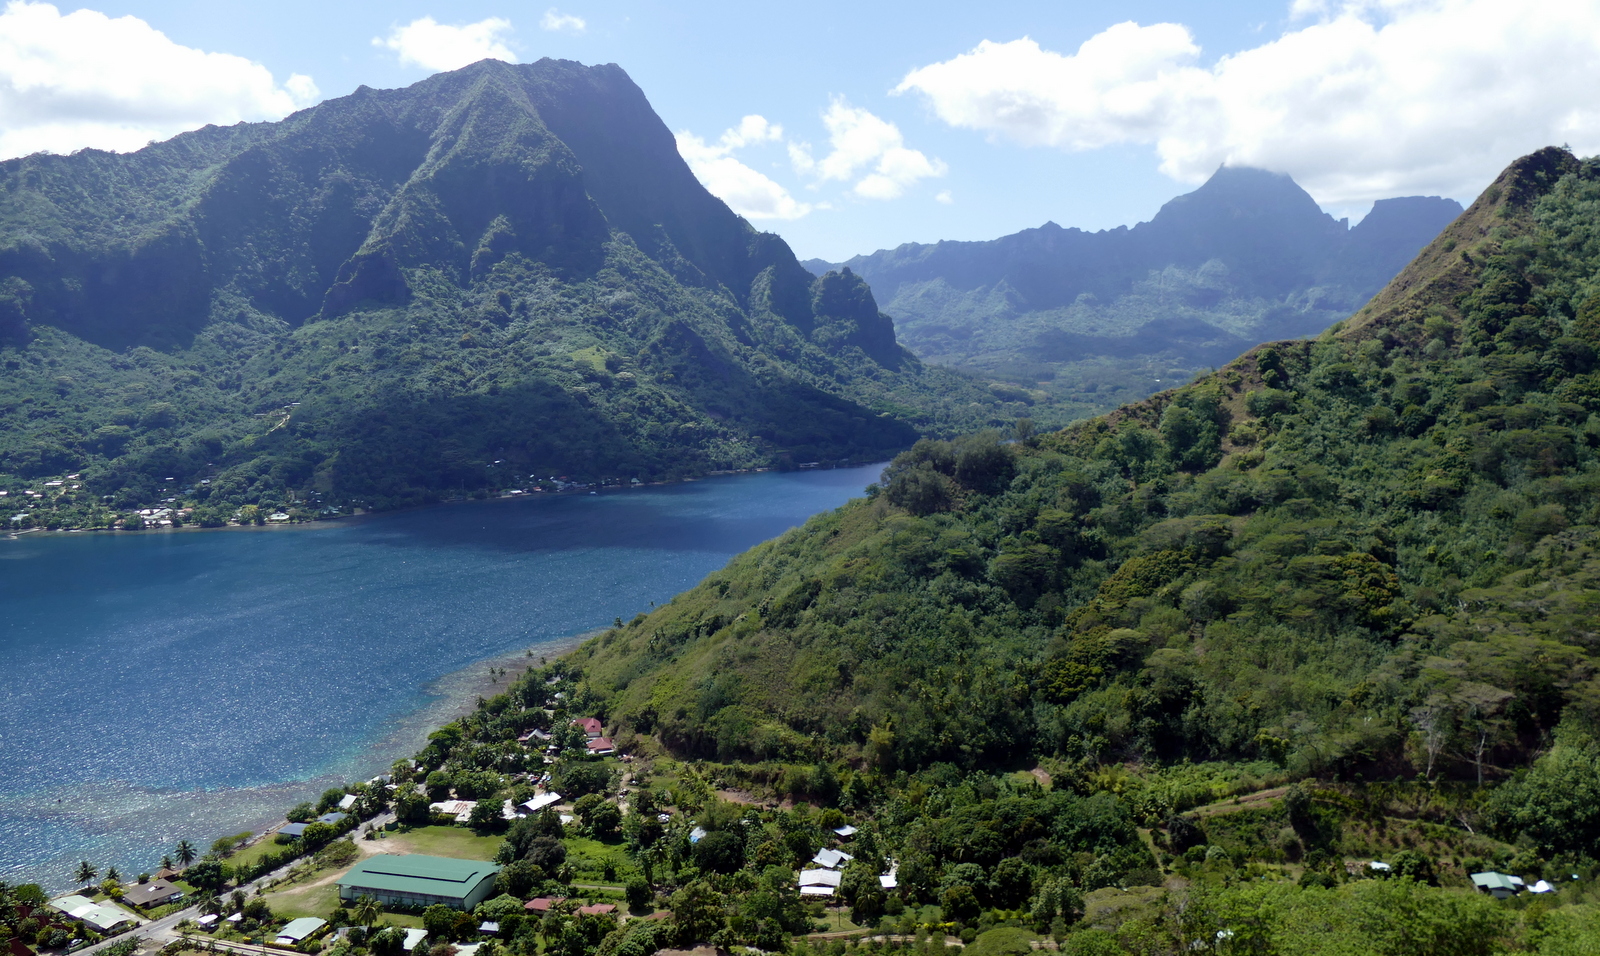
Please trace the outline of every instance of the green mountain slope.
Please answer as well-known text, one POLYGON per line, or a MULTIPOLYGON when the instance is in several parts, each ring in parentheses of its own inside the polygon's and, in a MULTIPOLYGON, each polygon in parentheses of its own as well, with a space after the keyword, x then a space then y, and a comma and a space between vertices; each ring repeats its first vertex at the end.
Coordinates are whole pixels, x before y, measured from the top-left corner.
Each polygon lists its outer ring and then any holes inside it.
MULTIPOLYGON (((985 242, 910 243, 842 263, 867 279, 895 319, 902 343, 925 360, 965 368, 1111 409, 1230 361, 1258 343, 1318 333, 1359 308, 1462 210, 1454 200, 1418 196, 1380 200, 1354 229, 1328 215, 1290 177, 1247 167, 1223 167, 1200 188, 1169 202, 1147 223, 1091 233, 1050 224, 985 242)), ((811 259, 804 264, 819 273, 838 266, 811 259)))
POLYGON ((196 503, 212 520, 248 503, 264 508, 385 507, 559 476, 590 482, 640 480, 747 466, 887 456, 917 437, 1016 419, 1030 401, 921 364, 896 344, 891 323, 853 275, 810 276, 778 237, 757 232, 698 184, 642 93, 619 68, 548 60, 516 67, 490 60, 399 90, 363 90, 272 123, 202 129, 130 154, 37 155, 0 164, 0 491, 39 490, 40 479, 82 473, 81 487, 37 497, 25 522, 97 526, 118 510, 168 497, 196 503))
POLYGON ((586 645, 572 660, 621 728, 657 735, 679 753, 730 760, 803 759, 822 750, 884 766, 989 766, 1044 756, 1075 760, 1267 760, 1295 773, 1498 777, 1540 749, 1563 720, 1589 720, 1600 697, 1594 650, 1600 490, 1600 374, 1593 369, 1600 342, 1600 165, 1551 148, 1518 161, 1365 310, 1317 340, 1261 346, 1208 378, 1056 433, 1008 445, 992 434, 921 444, 895 460, 872 495, 749 552, 666 606, 586 645))

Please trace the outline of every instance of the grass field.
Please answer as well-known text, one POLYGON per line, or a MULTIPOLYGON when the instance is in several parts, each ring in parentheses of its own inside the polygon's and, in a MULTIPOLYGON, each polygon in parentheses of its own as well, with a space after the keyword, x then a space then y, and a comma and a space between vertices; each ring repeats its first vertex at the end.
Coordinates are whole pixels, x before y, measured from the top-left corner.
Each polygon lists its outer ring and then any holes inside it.
POLYGON ((504 837, 498 836, 478 836, 465 827, 447 826, 426 826, 404 831, 387 832, 382 838, 385 852, 394 853, 401 852, 452 858, 490 861, 494 858, 504 837))
POLYGON ((225 862, 231 866, 254 865, 265 855, 282 850, 285 846, 275 843, 275 837, 269 836, 246 848, 230 856, 225 862))

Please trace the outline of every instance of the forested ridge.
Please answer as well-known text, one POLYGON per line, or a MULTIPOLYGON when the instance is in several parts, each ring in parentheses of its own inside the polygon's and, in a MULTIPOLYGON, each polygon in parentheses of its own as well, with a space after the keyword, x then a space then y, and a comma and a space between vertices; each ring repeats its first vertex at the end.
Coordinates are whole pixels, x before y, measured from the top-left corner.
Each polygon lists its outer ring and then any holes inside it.
MULTIPOLYGON (((900 347, 865 284, 847 272, 813 278, 778 236, 758 232, 698 184, 644 95, 619 68, 548 60, 516 67, 490 60, 398 90, 362 89, 277 122, 204 128, 130 154, 34 155, 0 164, 0 490, 27 501, 5 520, 20 527, 104 527, 126 522, 132 509, 167 501, 202 524, 282 510, 296 517, 411 504, 561 480, 622 484, 739 468, 886 457, 923 435, 948 435, 1023 415, 1034 397, 922 364, 900 347)), ((1040 417, 1068 420, 1065 408, 1039 408, 1040 417)))
MULTIPOLYGON (((611 629, 494 700, 422 756, 423 767, 469 768, 532 714, 598 713, 627 748, 667 766, 703 827, 731 834, 729 863, 682 842, 664 881, 718 901, 711 924, 665 923, 653 944, 709 938, 787 948, 786 875, 829 837, 805 803, 863 828, 842 892, 858 925, 905 931, 936 925, 986 947, 1044 932, 1071 952, 1577 953, 1600 937, 1593 878, 1600 830, 1600 682, 1596 682, 1600 490, 1600 163, 1550 148, 1517 161, 1368 308, 1315 341, 1270 344, 1187 386, 1054 433, 993 431, 919 444, 896 459, 868 496, 752 550, 666 606, 611 629), (1472 891, 1467 874, 1493 868, 1557 884, 1556 894, 1502 902, 1472 891), (720 792, 797 800, 795 811, 727 809, 720 792), (880 893, 869 877, 894 861, 899 887, 880 893)), ((872 947, 922 948, 922 935, 872 947)))

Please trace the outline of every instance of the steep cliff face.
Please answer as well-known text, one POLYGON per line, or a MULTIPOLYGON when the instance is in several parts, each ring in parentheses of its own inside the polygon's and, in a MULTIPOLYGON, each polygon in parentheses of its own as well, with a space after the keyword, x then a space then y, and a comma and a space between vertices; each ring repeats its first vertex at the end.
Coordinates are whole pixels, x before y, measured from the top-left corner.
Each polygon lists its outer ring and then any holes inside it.
POLYGON ((189 474, 235 466, 254 476, 229 484, 239 500, 320 488, 324 497, 400 502, 549 470, 618 480, 803 459, 884 456, 919 433, 1010 422, 1028 410, 954 374, 925 368, 896 343, 893 326, 854 275, 811 276, 779 237, 758 232, 700 186, 643 93, 620 68, 549 60, 515 66, 489 60, 397 90, 362 89, 277 122, 202 129, 130 154, 38 155, 0 163, 0 344, 9 343, 16 368, 0 451, 0 474, 104 467, 113 497, 151 494, 146 469, 189 474), (123 381, 136 371, 113 353, 150 349, 157 380, 123 381), (60 406, 47 429, 19 410, 28 401, 60 406), (246 423, 288 407, 290 425, 267 430, 246 423), (70 352, 74 373, 51 376, 45 370, 70 352))

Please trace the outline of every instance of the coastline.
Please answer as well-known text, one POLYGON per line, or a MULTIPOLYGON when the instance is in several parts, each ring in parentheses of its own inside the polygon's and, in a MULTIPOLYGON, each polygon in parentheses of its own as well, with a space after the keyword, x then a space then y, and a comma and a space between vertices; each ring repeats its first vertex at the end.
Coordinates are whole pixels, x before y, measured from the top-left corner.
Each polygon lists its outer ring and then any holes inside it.
POLYGON ((483 498, 457 497, 380 511, 358 510, 350 514, 333 515, 295 522, 286 521, 255 525, 228 524, 218 527, 191 525, 130 530, 115 528, 94 528, 52 529, 37 527, 0 532, 0 541, 15 541, 27 536, 53 537, 89 534, 100 535, 151 535, 208 532, 259 532, 333 527, 359 520, 477 502, 524 500, 613 493, 701 482, 710 479, 774 472, 830 471, 870 466, 881 462, 844 460, 813 463, 792 470, 766 466, 743 469, 717 470, 695 475, 630 484, 585 487, 573 489, 490 495, 483 498))

